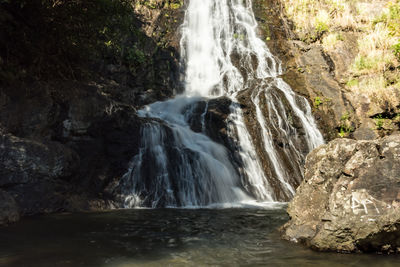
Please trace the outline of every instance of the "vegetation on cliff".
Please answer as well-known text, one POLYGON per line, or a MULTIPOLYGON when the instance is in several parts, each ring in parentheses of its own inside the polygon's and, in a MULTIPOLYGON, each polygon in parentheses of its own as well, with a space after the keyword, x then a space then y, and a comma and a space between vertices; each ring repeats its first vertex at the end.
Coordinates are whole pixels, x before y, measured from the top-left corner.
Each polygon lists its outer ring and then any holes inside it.
MULTIPOLYGON (((371 1, 359 0, 355 1, 345 0, 297 0, 293 1, 282 0, 287 17, 292 21, 297 38, 309 44, 314 43, 320 44, 327 55, 338 54, 342 53, 342 47, 346 46, 355 52, 351 57, 351 64, 346 65, 342 70, 340 82, 347 92, 353 96, 349 98, 356 110, 360 98, 366 98, 366 102, 370 103, 368 111, 363 110, 365 117, 374 119, 374 123, 369 123, 369 127, 375 130, 382 130, 382 134, 390 133, 399 125, 400 119, 399 107, 400 103, 400 1, 371 1), (357 41, 354 46, 350 43, 357 41)), ((347 125, 345 130, 339 132, 339 136, 346 136, 355 129, 347 125)), ((342 115, 349 117, 349 113, 342 115)))
POLYGON ((180 5, 180 1, 99 0, 90 0, 86 1, 76 0, 69 1, 59 0, 34 0, 30 1, 22 0, 0 0, 0 7, 0 78, 0 82, 7 84, 23 80, 52 80, 56 79, 73 80, 92 79, 105 71, 108 64, 126 68, 127 72, 134 76, 141 70, 149 71, 154 65, 154 54, 167 47, 164 43, 155 40, 156 45, 149 45, 151 36, 147 36, 141 29, 143 23, 135 12, 138 7, 145 6, 149 9, 177 9, 180 5), (162 1, 162 7, 157 5, 162 1))
POLYGON ((128 51, 128 47, 138 47, 136 40, 140 40, 140 33, 136 30, 137 26, 131 7, 127 1, 29 1, 20 0, 14 1, 8 1, 2 0, 0 12, 2 13, 1 30, 2 39, 1 48, 1 80, 11 82, 15 80, 28 78, 38 80, 58 77, 64 79, 79 79, 88 74, 89 64, 101 64, 101 60, 112 63, 129 64, 133 59, 140 63, 144 63, 143 54, 140 50, 128 51))

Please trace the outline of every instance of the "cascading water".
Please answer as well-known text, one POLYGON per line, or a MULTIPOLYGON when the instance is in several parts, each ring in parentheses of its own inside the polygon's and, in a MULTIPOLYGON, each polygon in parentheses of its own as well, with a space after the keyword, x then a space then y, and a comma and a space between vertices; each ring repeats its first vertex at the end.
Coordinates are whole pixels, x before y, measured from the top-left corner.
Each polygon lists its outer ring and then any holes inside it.
POLYGON ((188 5, 182 30, 181 48, 182 64, 185 68, 185 93, 171 100, 152 104, 139 112, 140 117, 155 118, 142 127, 140 152, 132 159, 129 171, 124 175, 116 189, 122 200, 124 207, 202 206, 217 203, 231 203, 251 200, 266 201, 287 201, 293 196, 296 185, 300 182, 304 157, 308 152, 324 142, 313 118, 307 100, 295 94, 279 76, 282 72, 280 62, 272 55, 263 41, 256 36, 257 25, 250 0, 191 0, 188 5), (216 142, 210 133, 213 128, 206 119, 210 109, 209 102, 222 98, 230 100, 229 115, 226 119, 226 134, 229 142, 216 142), (245 115, 243 110, 244 106, 248 107, 245 115))

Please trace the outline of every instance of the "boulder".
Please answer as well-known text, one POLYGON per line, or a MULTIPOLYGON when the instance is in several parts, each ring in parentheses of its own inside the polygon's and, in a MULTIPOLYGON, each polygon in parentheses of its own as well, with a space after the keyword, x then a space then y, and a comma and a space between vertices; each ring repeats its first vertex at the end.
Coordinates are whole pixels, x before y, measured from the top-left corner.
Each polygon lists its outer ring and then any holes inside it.
POLYGON ((297 190, 297 194, 289 204, 288 213, 291 219, 281 230, 284 238, 296 242, 300 242, 316 250, 325 251, 352 252, 381 252, 385 253, 400 252, 400 135, 392 135, 379 140, 367 141, 359 141, 347 139, 337 139, 316 149, 307 156, 305 171, 305 179, 297 190))
POLYGON ((10 134, 0 133, 0 198, 2 203, 0 203, 1 210, 0 221, 11 222, 18 220, 19 216, 30 215, 41 213, 52 212, 65 209, 69 195, 73 192, 72 187, 68 182, 75 173, 79 166, 79 155, 66 146, 60 143, 51 141, 38 141, 31 139, 17 137, 10 134))
POLYGON ((19 138, 10 134, 0 134, 0 187, 8 186, 33 182, 37 180, 48 178, 54 179, 59 178, 67 178, 71 176, 79 164, 79 158, 77 154, 67 147, 57 142, 48 141, 44 143, 28 139, 19 138))

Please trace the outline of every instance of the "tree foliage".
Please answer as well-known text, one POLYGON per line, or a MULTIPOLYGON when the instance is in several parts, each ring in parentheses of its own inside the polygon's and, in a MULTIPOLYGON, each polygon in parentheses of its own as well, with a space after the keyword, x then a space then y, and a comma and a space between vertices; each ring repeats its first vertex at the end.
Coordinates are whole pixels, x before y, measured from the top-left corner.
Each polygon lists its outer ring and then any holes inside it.
POLYGON ((94 66, 105 63, 122 64, 126 57, 125 48, 133 46, 141 36, 138 30, 140 22, 136 18, 133 12, 132 1, 124 0, 0 0, 0 51, 0 80, 31 79, 45 79, 51 77, 79 79, 84 77, 88 66, 94 66))

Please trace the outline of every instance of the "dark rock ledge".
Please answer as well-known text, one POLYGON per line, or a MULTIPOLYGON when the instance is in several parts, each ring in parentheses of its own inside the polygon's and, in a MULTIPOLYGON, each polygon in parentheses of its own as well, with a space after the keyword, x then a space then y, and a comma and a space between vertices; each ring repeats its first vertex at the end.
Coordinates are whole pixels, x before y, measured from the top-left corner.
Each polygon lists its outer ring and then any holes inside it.
POLYGON ((313 249, 321 251, 400 253, 400 135, 392 135, 378 140, 370 141, 358 141, 346 139, 338 139, 320 147, 309 154, 306 162, 305 179, 297 190, 297 194, 289 205, 288 210, 291 220, 281 228, 284 239, 302 243, 313 249))
POLYGON ((12 196, 6 192, 2 190, 0 190, 0 226, 6 224, 18 221, 20 219, 20 215, 19 210, 17 204, 12 196))

